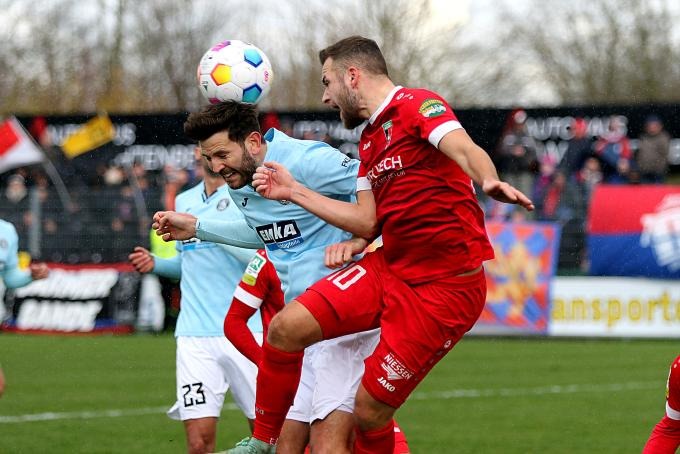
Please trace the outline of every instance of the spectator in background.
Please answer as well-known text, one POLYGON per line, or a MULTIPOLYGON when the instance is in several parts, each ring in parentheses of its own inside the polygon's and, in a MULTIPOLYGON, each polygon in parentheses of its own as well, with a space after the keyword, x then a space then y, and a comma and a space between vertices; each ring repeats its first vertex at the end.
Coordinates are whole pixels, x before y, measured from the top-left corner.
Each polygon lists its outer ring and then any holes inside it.
POLYGON ((586 203, 590 202, 595 186, 599 184, 603 181, 603 175, 601 170, 600 161, 594 157, 588 157, 578 174, 578 182, 582 185, 586 203))
POLYGON ((501 138, 499 153, 499 167, 500 173, 505 181, 525 194, 532 194, 535 173, 538 169, 536 142, 528 133, 526 129, 527 113, 520 108, 511 112, 506 129, 501 138))
POLYGON ((644 131, 639 140, 639 146, 636 157, 637 168, 640 174, 641 183, 663 183, 668 172, 668 158, 670 146, 670 135, 663 129, 663 124, 658 116, 651 115, 645 120, 644 131))
POLYGON ((604 182, 614 184, 626 183, 630 182, 632 170, 632 152, 630 146, 629 140, 626 134, 626 126, 621 116, 615 115, 610 116, 608 131, 597 141, 594 148, 595 154, 600 161, 604 178, 604 182))
POLYGON ((560 222, 563 225, 573 219, 583 219, 585 214, 585 207, 583 201, 583 196, 580 185, 568 183, 567 177, 563 172, 557 171, 553 176, 550 184, 546 189, 543 199, 537 201, 537 213, 540 220, 548 220, 560 222))
POLYGON ((568 142, 567 148, 564 155, 558 165, 558 170, 567 176, 568 181, 572 182, 577 180, 580 171, 589 157, 593 155, 593 142, 592 138, 588 133, 588 124, 584 118, 574 118, 571 127, 573 136, 568 142))

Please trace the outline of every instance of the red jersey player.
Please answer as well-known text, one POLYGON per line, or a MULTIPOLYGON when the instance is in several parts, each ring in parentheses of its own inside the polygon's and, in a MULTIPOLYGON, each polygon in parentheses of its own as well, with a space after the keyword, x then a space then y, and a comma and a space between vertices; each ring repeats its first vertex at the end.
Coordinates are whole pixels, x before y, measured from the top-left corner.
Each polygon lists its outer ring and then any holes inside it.
MULTIPOLYGON (((267 257, 264 249, 259 249, 246 268, 242 279, 234 294, 232 303, 224 321, 224 334, 238 350, 255 364, 259 364, 262 354, 262 350, 247 325, 247 321, 260 309, 262 319, 264 336, 266 336, 269 324, 274 315, 284 307, 285 303, 280 281, 273 265, 267 257)), ((394 432, 395 446, 393 454, 409 454, 409 450, 406 438, 399 426, 395 423, 394 432)))
POLYGON ((680 355, 671 364, 667 383, 666 414, 655 426, 643 450, 643 454, 674 454, 680 445, 680 355))
MULTIPOLYGON (((253 440, 246 446, 236 447, 231 453, 272 453, 300 373, 302 349, 317 341, 381 326, 381 338, 373 354, 366 359, 363 378, 355 399, 356 438, 354 453, 391 454, 393 449, 393 415, 420 381, 475 323, 486 301, 486 283, 482 263, 493 256, 473 187, 473 180, 492 198, 534 209, 531 201, 514 187, 500 180, 488 155, 470 139, 446 102, 434 92, 397 86, 388 78, 385 60, 375 41, 360 37, 349 37, 319 52, 322 65, 323 102, 338 109, 345 126, 352 129, 367 120, 359 145, 361 164, 357 186, 357 204, 350 204, 315 193, 293 179, 284 167, 274 162, 265 162, 254 175, 253 186, 265 197, 293 202, 339 228, 361 235, 356 226, 371 220, 383 238, 383 247, 313 285, 283 309, 271 322, 259 370, 256 401, 257 413, 253 440), (285 378, 272 383, 276 373, 285 378)), ((330 265, 340 265, 367 245, 354 239, 330 257, 330 265)))

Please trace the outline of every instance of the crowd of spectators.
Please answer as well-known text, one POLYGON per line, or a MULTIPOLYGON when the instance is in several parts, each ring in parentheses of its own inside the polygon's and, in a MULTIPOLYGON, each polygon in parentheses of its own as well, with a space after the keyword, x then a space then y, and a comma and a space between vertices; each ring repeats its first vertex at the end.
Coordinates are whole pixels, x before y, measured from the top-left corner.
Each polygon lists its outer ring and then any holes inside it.
POLYGON ((584 233, 588 206, 595 187, 600 183, 613 184, 656 184, 665 183, 669 168, 670 135, 664 130, 662 120, 654 114, 647 117, 635 151, 632 146, 623 117, 614 114, 608 118, 606 131, 597 137, 589 128, 589 123, 583 118, 575 118, 570 126, 570 137, 561 156, 542 151, 527 129, 527 116, 524 110, 518 109, 510 113, 506 129, 501 137, 496 153, 496 160, 501 177, 520 189, 532 198, 536 207, 535 212, 528 214, 511 206, 502 206, 492 200, 485 201, 487 217, 496 220, 533 220, 558 222, 562 227, 562 243, 560 249, 560 261, 568 266, 585 266, 584 233))
MULTIPOLYGON (((147 171, 140 162, 124 167, 85 157, 72 161, 65 159, 58 148, 42 143, 68 191, 67 198, 59 192, 41 166, 22 167, 0 175, 0 217, 13 223, 18 230, 21 250, 30 250, 29 240, 39 234, 39 258, 48 261, 70 263, 88 263, 125 261, 132 246, 149 243, 150 218, 159 209, 173 209, 175 195, 194 184, 202 177, 195 173, 201 169, 179 169, 168 166, 159 171, 147 171)), ((510 205, 495 203, 491 200, 482 200, 488 219, 514 221, 533 220, 558 222, 562 227, 564 241, 560 255, 569 265, 577 266, 583 261, 584 227, 588 205, 593 189, 602 182, 612 184, 664 183, 668 170, 669 136, 658 116, 649 116, 634 152, 621 117, 614 115, 609 119, 607 131, 596 138, 585 119, 576 118, 570 128, 571 135, 561 156, 545 152, 527 129, 527 113, 519 108, 509 114, 508 123, 495 151, 496 161, 501 177, 528 194, 536 204, 535 212, 529 214, 510 205)), ((265 117, 263 127, 276 126, 293 136, 292 123, 265 117)), ((331 141, 329 136, 307 131, 302 138, 331 141)))

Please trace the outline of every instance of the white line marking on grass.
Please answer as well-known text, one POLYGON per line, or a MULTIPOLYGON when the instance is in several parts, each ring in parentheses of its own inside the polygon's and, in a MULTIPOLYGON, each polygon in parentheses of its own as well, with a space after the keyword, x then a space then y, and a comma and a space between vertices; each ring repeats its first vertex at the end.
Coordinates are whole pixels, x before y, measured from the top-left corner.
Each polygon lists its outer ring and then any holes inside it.
POLYGON ((633 382, 613 384, 582 384, 560 385, 551 385, 542 387, 528 388, 472 389, 465 389, 445 391, 439 391, 423 393, 414 392, 409 399, 416 400, 450 399, 464 398, 497 397, 536 396, 551 394, 597 393, 606 392, 629 391, 651 389, 663 389, 664 383, 660 381, 655 382, 633 382))
MULTIPOLYGON (((30 422, 58 420, 73 419, 82 419, 105 418, 120 417, 140 415, 146 415, 163 414, 169 409, 167 405, 162 407, 151 407, 132 409, 122 409, 91 411, 69 412, 51 412, 10 416, 4 416, 0 415, 0 424, 6 424, 30 422)), ((223 406, 223 410, 237 410, 238 408, 234 403, 228 403, 223 406)))
MULTIPOLYGON (((659 381, 653 382, 635 382, 608 384, 584 384, 554 385, 531 388, 468 389, 461 389, 445 391, 423 392, 415 392, 411 395, 410 400, 432 400, 470 398, 501 397, 534 396, 553 394, 567 394, 613 392, 653 389, 663 389, 664 383, 659 381)), ((131 409, 124 409, 93 411, 69 412, 58 413, 52 412, 11 416, 0 416, 0 424, 7 424, 55 420, 105 418, 144 415, 162 414, 167 412, 168 406, 131 409)), ((223 410, 231 411, 238 410, 237 406, 231 402, 224 405, 223 410)))

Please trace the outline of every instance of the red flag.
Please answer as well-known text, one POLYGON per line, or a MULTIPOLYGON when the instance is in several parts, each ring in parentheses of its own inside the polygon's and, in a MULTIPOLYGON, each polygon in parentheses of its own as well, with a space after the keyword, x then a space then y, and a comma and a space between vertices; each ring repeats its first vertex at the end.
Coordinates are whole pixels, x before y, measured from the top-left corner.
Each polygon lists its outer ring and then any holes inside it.
POLYGON ((37 145, 30 138, 16 118, 12 117, 0 123, 0 173, 18 167, 38 163, 43 160, 43 154, 37 145))

